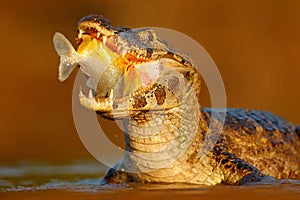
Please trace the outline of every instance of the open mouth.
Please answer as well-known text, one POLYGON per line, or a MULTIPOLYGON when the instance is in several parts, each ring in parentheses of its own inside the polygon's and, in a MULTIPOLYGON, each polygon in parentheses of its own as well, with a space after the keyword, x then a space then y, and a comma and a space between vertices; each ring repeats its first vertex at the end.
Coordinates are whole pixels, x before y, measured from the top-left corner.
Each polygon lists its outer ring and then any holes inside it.
MULTIPOLYGON (((133 50, 129 50, 116 42, 118 34, 110 35, 105 35, 92 28, 86 28, 84 29, 79 29, 76 40, 79 45, 77 52, 83 56, 86 56, 85 64, 80 67, 82 71, 88 78, 87 85, 91 89, 88 96, 89 99, 102 100, 107 98, 107 102, 110 99, 117 99, 135 95, 140 92, 151 88, 153 84, 160 74, 159 61, 153 61, 143 55, 139 54, 133 50), (97 64, 92 63, 92 59, 96 59, 97 64)), ((83 94, 81 91, 81 97, 83 94)))

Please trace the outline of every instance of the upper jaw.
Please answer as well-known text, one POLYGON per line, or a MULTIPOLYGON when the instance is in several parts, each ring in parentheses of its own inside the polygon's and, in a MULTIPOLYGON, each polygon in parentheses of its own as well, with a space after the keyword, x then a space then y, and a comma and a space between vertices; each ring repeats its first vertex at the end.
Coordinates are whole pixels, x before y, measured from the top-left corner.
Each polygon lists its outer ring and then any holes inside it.
POLYGON ((108 35, 101 34, 103 33, 96 31, 98 30, 90 29, 85 30, 81 29, 78 29, 78 34, 76 40, 79 45, 82 42, 84 35, 87 35, 91 37, 95 38, 99 40, 105 45, 106 45, 107 39, 113 35, 106 36, 108 35))
POLYGON ((84 17, 79 20, 78 25, 78 33, 80 30, 82 31, 89 34, 94 34, 96 37, 97 33, 101 33, 101 35, 111 36, 118 32, 110 23, 107 19, 100 15, 97 15, 93 14, 84 17))

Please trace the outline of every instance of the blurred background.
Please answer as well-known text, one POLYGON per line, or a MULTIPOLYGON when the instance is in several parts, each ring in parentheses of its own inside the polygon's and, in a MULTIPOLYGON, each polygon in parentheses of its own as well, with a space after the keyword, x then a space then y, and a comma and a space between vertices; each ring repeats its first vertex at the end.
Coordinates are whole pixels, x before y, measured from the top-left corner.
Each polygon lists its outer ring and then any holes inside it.
MULTIPOLYGON (((144 27, 163 27, 179 31, 195 39, 205 48, 214 60, 220 71, 224 81, 227 94, 228 107, 238 107, 268 110, 281 116, 296 124, 300 124, 300 84, 299 80, 300 70, 300 1, 294 0, 279 1, 275 0, 171 0, 154 0, 150 1, 130 0, 80 0, 76 1, 66 0, 39 1, 35 0, 20 1, 10 0, 1 3, 0 12, 1 21, 0 42, 1 69, 0 130, 0 163, 24 160, 39 160, 62 161, 86 159, 94 160, 82 144, 77 134, 72 117, 72 89, 75 76, 75 72, 65 83, 59 83, 57 78, 59 59, 53 47, 52 40, 54 32, 58 31, 63 33, 75 44, 73 39, 76 35, 76 23, 83 16, 94 13, 101 14, 110 20, 113 26, 144 27)), ((210 104, 207 90, 204 90, 202 96, 204 107, 210 104)), ((121 143, 123 138, 111 130, 114 141, 121 143)), ((102 123, 110 131, 112 123, 102 123)))

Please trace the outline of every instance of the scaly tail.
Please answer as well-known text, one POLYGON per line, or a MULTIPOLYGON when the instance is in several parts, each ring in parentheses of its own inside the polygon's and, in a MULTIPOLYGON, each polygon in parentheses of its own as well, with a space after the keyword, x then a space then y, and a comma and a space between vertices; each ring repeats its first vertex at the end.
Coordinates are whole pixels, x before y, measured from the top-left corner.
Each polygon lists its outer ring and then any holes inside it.
POLYGON ((60 57, 59 73, 59 77, 58 77, 60 81, 63 81, 69 77, 69 76, 76 67, 78 65, 76 57, 77 57, 77 53, 70 42, 69 41, 63 34, 56 32, 53 37, 53 42, 57 53, 60 57))

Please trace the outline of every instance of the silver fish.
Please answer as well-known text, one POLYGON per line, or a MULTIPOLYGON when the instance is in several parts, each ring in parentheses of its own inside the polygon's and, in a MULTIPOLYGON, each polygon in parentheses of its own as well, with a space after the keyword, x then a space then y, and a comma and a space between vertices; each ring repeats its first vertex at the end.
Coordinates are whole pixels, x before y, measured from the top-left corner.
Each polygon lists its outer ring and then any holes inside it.
POLYGON ((117 68, 113 66, 114 61, 120 56, 116 53, 115 53, 110 50, 101 42, 99 40, 88 37, 81 36, 83 40, 82 44, 78 48, 76 52, 69 40, 62 34, 58 32, 54 34, 53 40, 54 46, 58 55, 60 56, 59 73, 58 78, 61 82, 67 79, 77 66, 79 66, 83 73, 88 76, 87 85, 97 93, 100 97, 104 97, 111 94, 110 93, 115 85, 117 80, 121 78, 123 74, 123 69, 118 70, 117 68))

